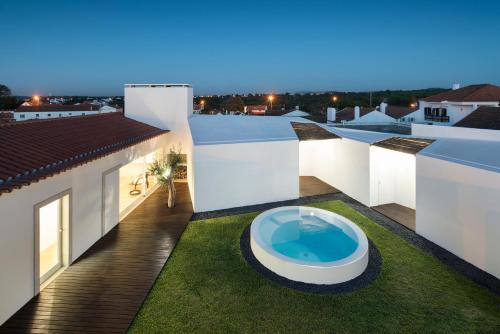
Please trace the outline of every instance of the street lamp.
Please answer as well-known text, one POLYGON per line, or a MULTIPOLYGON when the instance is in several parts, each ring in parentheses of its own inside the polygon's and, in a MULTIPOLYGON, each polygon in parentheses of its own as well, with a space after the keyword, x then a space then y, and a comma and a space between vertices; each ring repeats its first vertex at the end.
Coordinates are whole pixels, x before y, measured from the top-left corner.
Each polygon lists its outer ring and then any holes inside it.
POLYGON ((204 110, 205 102, 205 100, 201 100, 200 102, 201 106, 201 110, 204 110))
POLYGON ((38 95, 34 95, 33 98, 34 102, 35 100, 36 105, 39 105, 40 97, 38 95))
POLYGON ((335 95, 333 95, 332 99, 334 107, 335 106, 338 99, 339 98, 335 95))
POLYGON ((273 108, 273 104, 274 96, 273 95, 269 95, 268 98, 268 99, 270 103, 271 110, 271 112, 273 108))

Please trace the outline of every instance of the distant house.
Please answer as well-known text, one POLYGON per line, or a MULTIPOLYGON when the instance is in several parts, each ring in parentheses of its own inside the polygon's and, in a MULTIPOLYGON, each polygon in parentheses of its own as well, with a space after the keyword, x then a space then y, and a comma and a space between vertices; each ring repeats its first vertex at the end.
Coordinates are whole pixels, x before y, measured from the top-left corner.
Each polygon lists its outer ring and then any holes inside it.
POLYGON ((22 121, 32 119, 43 119, 76 116, 82 116, 102 113, 117 112, 116 108, 109 106, 100 107, 93 104, 86 104, 72 105, 46 104, 38 106, 21 106, 16 109, 13 114, 15 121, 22 121))
POLYGON ((267 106, 265 105, 251 105, 249 106, 245 106, 244 109, 244 113, 251 115, 265 115, 267 110, 267 106))
POLYGON ((299 106, 296 106, 294 110, 290 111, 288 111, 284 114, 281 116, 288 117, 306 117, 310 116, 310 114, 304 111, 300 110, 299 106))
POLYGON ((451 90, 419 100, 419 110, 407 116, 414 118, 416 123, 424 123, 436 125, 452 126, 460 121, 482 106, 489 107, 498 107, 500 102, 500 87, 490 84, 486 84, 472 85, 461 88, 456 83, 451 90))

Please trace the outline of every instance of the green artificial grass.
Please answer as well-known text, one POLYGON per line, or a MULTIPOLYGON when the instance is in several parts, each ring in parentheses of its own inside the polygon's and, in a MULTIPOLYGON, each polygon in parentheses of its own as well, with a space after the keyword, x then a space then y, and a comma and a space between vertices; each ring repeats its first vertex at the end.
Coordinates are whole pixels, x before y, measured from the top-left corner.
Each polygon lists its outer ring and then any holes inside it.
POLYGON ((380 250, 383 261, 380 275, 371 285, 355 292, 335 295, 315 295, 285 288, 265 278, 251 268, 242 257, 239 246, 240 237, 244 229, 258 213, 253 213, 192 222, 183 235, 130 329, 131 333, 147 333, 158 332, 183 333, 349 333, 500 333, 500 297, 479 286, 414 246, 359 213, 341 201, 330 201, 312 205, 336 212, 349 218, 360 226, 380 250))

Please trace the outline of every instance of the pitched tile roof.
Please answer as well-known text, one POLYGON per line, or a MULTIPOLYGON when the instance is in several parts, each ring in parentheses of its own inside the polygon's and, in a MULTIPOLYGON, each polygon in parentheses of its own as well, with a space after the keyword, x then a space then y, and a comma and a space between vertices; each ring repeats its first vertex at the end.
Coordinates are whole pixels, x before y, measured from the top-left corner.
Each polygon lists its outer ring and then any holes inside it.
POLYGON ((458 127, 465 127, 472 128, 485 129, 500 130, 500 107, 495 107, 481 106, 453 126, 458 127))
MULTIPOLYGON (((345 107, 345 108, 341 110, 336 113, 336 121, 347 121, 354 120, 354 107, 345 107)), ((360 107, 360 117, 361 117, 375 110, 377 108, 373 107, 360 107)))
POLYGON ((396 106, 387 105, 385 113, 392 118, 398 119, 406 116, 419 109, 416 107, 396 106))
POLYGON ((434 140, 409 137, 393 137, 371 144, 373 145, 392 150, 410 154, 415 154, 434 142, 434 140))
POLYGON ((444 101, 459 102, 479 102, 500 101, 500 87, 494 85, 488 84, 480 84, 478 85, 472 85, 461 88, 455 90, 451 90, 441 93, 422 99, 422 101, 429 102, 440 102, 444 101))
POLYGON ((46 178, 91 161, 167 132, 163 130, 125 117, 119 113, 108 113, 96 115, 9 123, 0 125, 0 189, 0 194, 7 192, 46 178))
POLYGON ((299 141, 312 140, 317 140, 336 139, 341 137, 323 128, 318 125, 313 123, 309 123, 291 122, 291 124, 299 139, 299 141))
POLYGON ((68 105, 46 104, 36 106, 21 106, 16 109, 15 112, 43 112, 76 111, 98 111, 100 108, 100 106, 90 104, 68 105))

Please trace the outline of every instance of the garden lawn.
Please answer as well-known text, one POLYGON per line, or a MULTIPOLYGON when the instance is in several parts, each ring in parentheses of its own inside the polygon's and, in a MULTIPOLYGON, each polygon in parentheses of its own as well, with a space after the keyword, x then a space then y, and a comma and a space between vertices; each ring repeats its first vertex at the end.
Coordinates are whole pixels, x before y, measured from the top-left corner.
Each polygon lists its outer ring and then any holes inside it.
POLYGON ((198 332, 211 333, 393 333, 500 333, 500 297, 473 282, 437 260, 359 213, 341 201, 329 201, 312 205, 344 215, 360 226, 381 252, 383 263, 379 277, 368 287, 354 292, 334 295, 319 295, 296 291, 279 285, 262 276, 251 268, 242 256, 239 245, 242 232, 258 213, 245 214, 193 222, 189 224, 130 329, 131 333, 150 333, 155 332, 188 333, 198 332))

